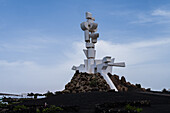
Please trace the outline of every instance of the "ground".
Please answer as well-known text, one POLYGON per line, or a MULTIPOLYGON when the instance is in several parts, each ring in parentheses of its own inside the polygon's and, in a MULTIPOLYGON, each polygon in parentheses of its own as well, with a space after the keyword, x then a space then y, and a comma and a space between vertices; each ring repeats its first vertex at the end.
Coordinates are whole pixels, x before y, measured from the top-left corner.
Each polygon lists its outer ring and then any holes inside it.
POLYGON ((145 100, 151 103, 150 104, 149 106, 142 106, 140 107, 144 110, 140 113, 170 113, 170 95, 168 94, 149 93, 139 92, 88 92, 90 93, 85 93, 67 94, 60 94, 43 99, 25 102, 23 104, 27 106, 32 105, 44 105, 46 102, 50 107, 50 105, 63 106, 75 106, 78 108, 77 112, 82 113, 95 113, 96 111, 96 105, 101 105, 105 103, 111 103, 109 104, 116 103, 137 102, 140 101, 138 102, 145 100))

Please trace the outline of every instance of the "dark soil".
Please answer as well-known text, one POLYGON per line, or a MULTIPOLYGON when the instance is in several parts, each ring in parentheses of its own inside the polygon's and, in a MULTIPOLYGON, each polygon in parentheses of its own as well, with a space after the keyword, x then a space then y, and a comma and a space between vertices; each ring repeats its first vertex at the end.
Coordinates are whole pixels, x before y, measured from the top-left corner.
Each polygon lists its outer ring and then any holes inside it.
POLYGON ((139 102, 145 100, 149 101, 150 102, 150 106, 142 106, 140 107, 144 110, 140 113, 170 113, 170 95, 168 94, 147 93, 133 92, 111 92, 88 92, 90 93, 85 93, 67 94, 61 94, 43 99, 38 100, 28 101, 21 103, 27 106, 31 106, 35 105, 40 106, 44 105, 46 102, 50 107, 50 105, 63 106, 76 106, 77 110, 77 112, 84 113, 95 113, 96 111, 96 107, 97 105, 101 105, 107 103, 113 104, 114 103, 119 103, 135 102, 139 102))

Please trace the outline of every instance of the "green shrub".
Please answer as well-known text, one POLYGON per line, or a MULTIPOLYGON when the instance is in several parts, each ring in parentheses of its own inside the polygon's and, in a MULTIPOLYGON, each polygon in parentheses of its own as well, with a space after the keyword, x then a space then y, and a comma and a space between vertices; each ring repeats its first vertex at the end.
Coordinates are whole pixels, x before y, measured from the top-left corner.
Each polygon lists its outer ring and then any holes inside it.
POLYGON ((50 108, 47 108, 43 109, 43 113, 56 113, 64 110, 60 107, 56 107, 55 105, 51 105, 50 108))
POLYGON ((13 109, 13 111, 18 111, 27 110, 29 108, 23 105, 17 105, 19 106, 15 106, 13 109))
POLYGON ((137 111, 137 113, 139 113, 144 109, 140 108, 136 108, 135 106, 132 106, 128 104, 125 106, 125 109, 128 111, 137 111))
POLYGON ((8 105, 7 104, 0 102, 0 107, 4 107, 8 105))
POLYGON ((143 112, 141 111, 144 109, 140 108, 136 108, 137 113, 143 112))
POLYGON ((40 111, 37 107, 36 112, 36 113, 40 113, 40 111))

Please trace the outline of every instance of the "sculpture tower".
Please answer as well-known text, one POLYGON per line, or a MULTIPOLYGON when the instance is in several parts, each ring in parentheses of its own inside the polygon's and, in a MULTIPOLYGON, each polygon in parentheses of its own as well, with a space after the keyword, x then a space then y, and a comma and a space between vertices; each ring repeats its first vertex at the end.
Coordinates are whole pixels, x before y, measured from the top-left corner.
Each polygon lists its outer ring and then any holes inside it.
POLYGON ((100 73, 102 75, 109 85, 111 89, 115 89, 117 92, 117 90, 110 78, 109 79, 108 73, 112 73, 112 66, 123 67, 125 67, 125 63, 124 62, 118 63, 114 63, 115 58, 112 58, 112 60, 110 56, 107 56, 102 59, 103 60, 97 59, 95 59, 96 50, 95 49, 95 43, 97 43, 97 40, 99 36, 99 33, 95 33, 97 30, 98 24, 93 22, 95 21, 95 19, 90 12, 86 12, 86 17, 87 21, 80 24, 81 28, 84 32, 85 42, 86 49, 83 49, 84 52, 87 59, 84 60, 84 64, 79 64, 81 65, 77 67, 75 66, 72 67, 73 70, 78 70, 80 72, 85 72, 94 74, 95 73, 100 73))

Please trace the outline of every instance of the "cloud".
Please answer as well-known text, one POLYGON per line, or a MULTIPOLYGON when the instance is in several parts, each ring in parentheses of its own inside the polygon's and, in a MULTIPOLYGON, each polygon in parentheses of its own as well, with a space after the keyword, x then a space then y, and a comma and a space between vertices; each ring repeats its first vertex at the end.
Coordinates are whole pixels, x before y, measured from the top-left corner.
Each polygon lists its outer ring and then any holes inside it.
POLYGON ((167 54, 166 53, 167 48, 165 48, 165 45, 170 45, 170 38, 164 38, 166 39, 161 39, 146 41, 137 42, 126 44, 116 44, 109 42, 100 40, 97 45, 97 54, 99 58, 103 57, 103 55, 109 55, 117 57, 119 60, 123 60, 127 61, 129 65, 134 64, 142 63, 146 63, 148 61, 152 61, 158 59, 159 59, 160 55, 159 55, 160 53, 165 54, 167 54), (153 55, 155 56, 153 59, 153 55))
MULTIPOLYGON (((108 42, 110 41, 99 40, 96 45, 97 55, 97 59, 101 59, 105 56, 112 56, 112 58, 116 58, 116 62, 122 61, 126 61, 126 68, 114 68, 113 72, 121 76, 123 75, 128 79, 126 80, 135 83, 140 83, 144 87, 150 87, 153 89, 160 90, 165 87, 166 88, 170 87, 168 80, 170 79, 169 75, 170 73, 169 67, 170 63, 169 59, 170 53, 168 52, 170 48, 170 38, 159 38, 161 39, 147 40, 136 42, 123 44, 108 42)), ((48 90, 53 91, 62 90, 66 84, 70 81, 75 71, 71 70, 72 65, 78 65, 82 63, 85 56, 82 49, 85 48, 84 41, 80 42, 72 42, 72 48, 67 49, 70 51, 65 51, 63 58, 57 60, 61 63, 56 63, 55 65, 49 64, 47 65, 39 64, 33 61, 16 61, 10 62, 6 60, 0 60, 0 73, 1 71, 0 77, 4 79, 0 83, 1 87, 2 85, 1 92, 21 93, 28 92, 47 92, 48 90)))
POLYGON ((167 44, 170 44, 170 38, 162 38, 164 39, 159 39, 155 40, 151 39, 153 40, 147 41, 137 42, 129 44, 131 47, 138 48, 151 47, 155 46, 159 46, 167 44))
POLYGON ((62 90, 63 89, 65 84, 69 81, 72 74, 72 72, 70 75, 70 66, 68 70, 68 68, 67 64, 63 64, 49 65, 41 65, 34 62, 28 61, 20 61, 12 62, 4 61, 0 61, 0 73, 1 71, 0 77, 2 78, 0 84, 0 85, 4 87, 1 87, 1 92, 8 92, 12 93, 17 92, 15 93, 32 92, 42 92, 44 93, 48 91, 49 90, 54 92, 58 90, 62 90))
POLYGON ((129 23, 138 24, 149 23, 153 22, 153 18, 151 17, 145 16, 147 15, 141 14, 143 15, 138 15, 137 20, 131 22, 129 23))
POLYGON ((164 86, 165 87, 169 88, 170 86, 169 81, 168 83, 167 79, 170 79, 169 75, 170 73, 169 68, 170 63, 167 63, 170 61, 168 56, 170 56, 170 54, 168 51, 170 48, 170 38, 161 39, 163 38, 159 39, 153 40, 148 40, 140 42, 136 42, 127 44, 114 44, 110 42, 108 42, 102 41, 97 44, 100 45, 97 49, 99 51, 97 51, 100 57, 103 55, 109 55, 115 57, 117 62, 121 61, 125 61, 127 67, 123 69, 124 68, 114 68, 114 73, 116 73, 120 75, 124 75, 133 83, 140 83, 145 87, 150 87, 157 90, 161 90, 164 86))
POLYGON ((55 63, 59 57, 60 58, 61 58, 63 53, 62 52, 60 48, 61 46, 63 50, 64 49, 67 47, 63 44, 62 40, 61 43, 59 39, 58 41, 57 38, 51 38, 53 37, 45 38, 47 37, 37 38, 33 37, 31 38, 17 38, 9 40, 10 39, 5 40, 1 40, 0 43, 0 60, 15 61, 33 61, 37 63, 55 63), (60 52, 60 54, 57 53, 60 52), (55 58, 57 59, 52 59, 55 58))
MULTIPOLYGON (((146 87, 150 87, 155 90, 162 90, 162 88, 169 88, 170 86, 168 79, 170 79, 169 75, 170 73, 169 69, 170 61, 168 56, 170 56, 170 53, 168 52, 170 48, 170 38, 157 38, 159 39, 145 40, 143 41, 124 44, 114 43, 108 41, 100 40, 98 42, 96 46, 97 54, 97 59, 101 59, 105 56, 112 56, 112 58, 116 58, 116 62, 125 61, 126 63, 126 67, 124 68, 119 68, 115 67, 113 73, 115 73, 121 76, 124 75, 127 79, 128 80, 133 83, 141 83, 143 87, 148 88, 146 87)), ((83 41, 82 43, 78 43, 74 45, 76 51, 71 52, 71 55, 69 52, 69 56, 74 60, 72 61, 75 65, 74 61, 75 58, 78 64, 79 61, 83 62, 82 57, 86 58, 84 57, 86 56, 82 56, 83 52, 82 52, 81 48, 85 48, 84 47, 83 41)))
POLYGON ((168 10, 158 9, 157 9, 143 13, 142 12, 135 14, 137 15, 136 19, 130 22, 130 23, 137 24, 144 24, 148 23, 157 24, 165 24, 169 23, 168 24, 170 23, 169 18, 170 20, 170 11, 168 10))
POLYGON ((170 17, 170 11, 158 9, 154 10, 151 14, 151 15, 156 16, 161 16, 170 17))

